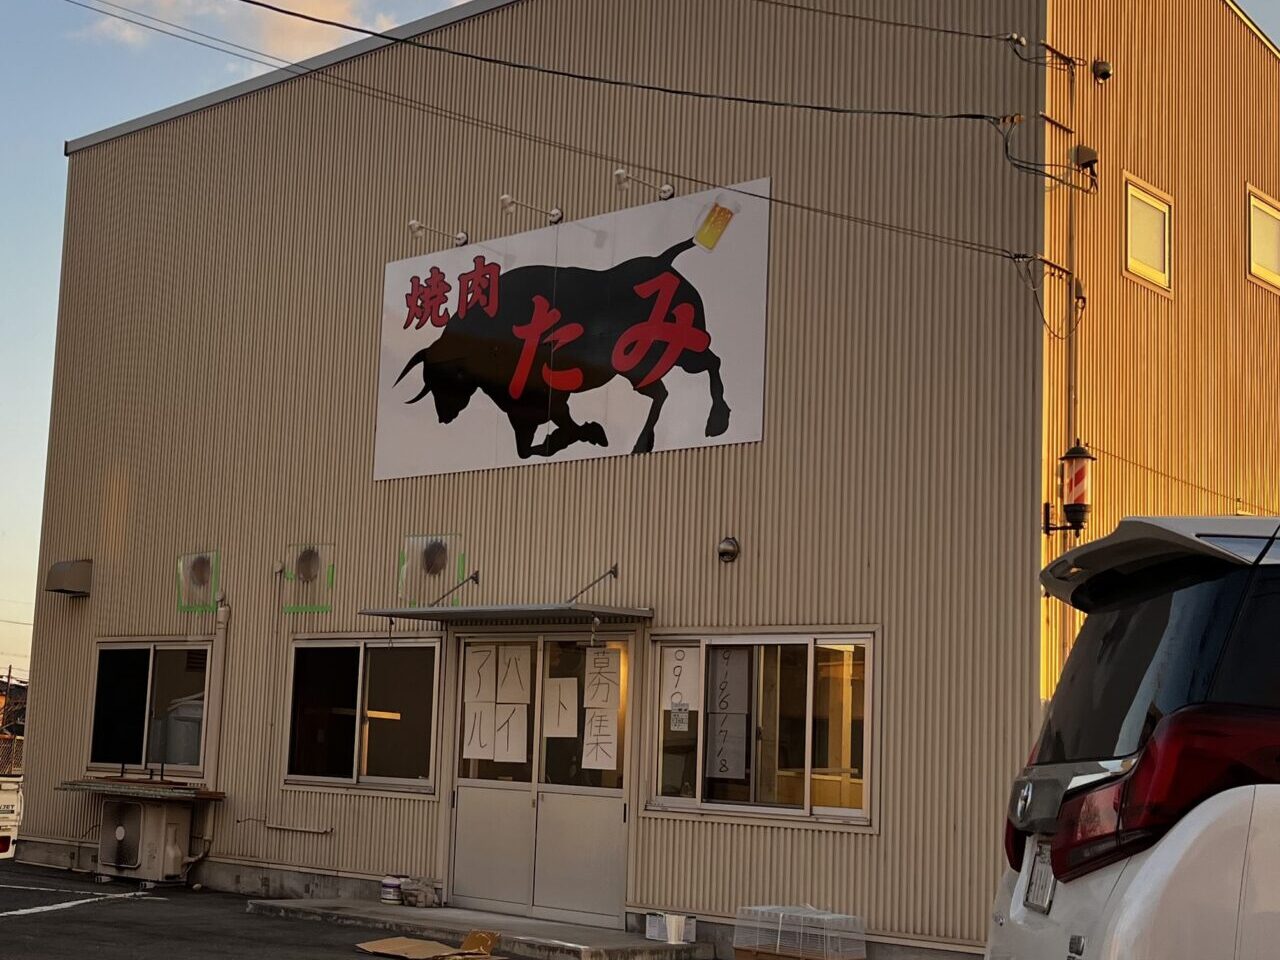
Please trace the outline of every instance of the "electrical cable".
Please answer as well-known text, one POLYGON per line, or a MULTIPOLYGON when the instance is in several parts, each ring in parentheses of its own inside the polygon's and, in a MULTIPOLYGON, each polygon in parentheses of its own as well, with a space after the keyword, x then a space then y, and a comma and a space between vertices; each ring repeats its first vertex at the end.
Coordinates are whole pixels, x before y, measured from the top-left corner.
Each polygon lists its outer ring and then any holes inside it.
POLYGON ((582 73, 449 48, 279 6, 264 0, 236 0, 241 3, 293 18, 385 40, 391 43, 502 67, 615 87, 640 90, 690 98, 854 116, 875 116, 927 120, 948 120, 990 122, 999 118, 992 115, 974 112, 936 113, 902 109, 856 108, 749 97, 740 95, 699 91, 582 73))
POLYGON ((810 7, 784 0, 754 0, 759 4, 800 12, 860 22, 892 28, 908 29, 977 40, 1010 41, 1021 38, 1015 33, 984 33, 931 25, 908 21, 900 21, 825 8, 810 7))
POLYGON ((908 237, 1016 262, 1032 262, 1039 258, 993 244, 945 235, 841 212, 780 197, 771 197, 686 174, 623 158, 486 121, 361 83, 318 72, 323 68, 308 68, 295 64, 281 66, 282 58, 271 58, 281 63, 260 59, 272 55, 142 13, 106 0, 98 1, 114 7, 259 56, 251 56, 220 47, 94 6, 81 0, 64 0, 73 5, 238 58, 320 81, 354 93, 363 93, 381 101, 533 143, 616 165, 645 170, 707 189, 721 189, 744 196, 768 201, 772 204, 908 237))
POLYGON ((11 620, 13 619, 0 618, 0 623, 12 625, 27 626, 33 626, 33 623, 29 621, 11 620))
POLYGON ((1266 514, 1276 515, 1280 512, 1273 507, 1248 501, 1240 497, 1230 495, 1206 486, 1166 472, 1107 450, 1090 442, 1088 449, 1092 452, 1126 464, 1172 482, 1178 483, 1207 494, 1244 506, 1259 510, 1266 514))

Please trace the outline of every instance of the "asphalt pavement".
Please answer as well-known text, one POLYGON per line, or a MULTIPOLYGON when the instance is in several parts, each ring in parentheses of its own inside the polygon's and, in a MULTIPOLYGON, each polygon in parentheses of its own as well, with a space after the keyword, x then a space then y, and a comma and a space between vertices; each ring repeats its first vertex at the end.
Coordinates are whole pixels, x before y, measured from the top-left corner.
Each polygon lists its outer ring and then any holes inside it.
POLYGON ((227 960, 241 957, 268 960, 321 960, 338 957, 354 960, 363 956, 353 946, 387 934, 311 921, 249 915, 244 897, 175 887, 140 890, 138 884, 118 881, 100 884, 80 875, 1 860, 0 865, 0 957, 4 960, 227 960))

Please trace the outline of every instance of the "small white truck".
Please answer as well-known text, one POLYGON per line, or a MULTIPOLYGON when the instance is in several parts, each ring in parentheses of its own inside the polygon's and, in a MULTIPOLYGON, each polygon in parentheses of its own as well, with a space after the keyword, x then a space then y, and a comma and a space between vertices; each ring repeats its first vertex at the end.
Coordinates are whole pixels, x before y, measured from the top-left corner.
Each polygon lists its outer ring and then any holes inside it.
POLYGON ((12 858, 15 853, 17 836, 22 813, 22 776, 11 776, 0 774, 0 859, 12 858))

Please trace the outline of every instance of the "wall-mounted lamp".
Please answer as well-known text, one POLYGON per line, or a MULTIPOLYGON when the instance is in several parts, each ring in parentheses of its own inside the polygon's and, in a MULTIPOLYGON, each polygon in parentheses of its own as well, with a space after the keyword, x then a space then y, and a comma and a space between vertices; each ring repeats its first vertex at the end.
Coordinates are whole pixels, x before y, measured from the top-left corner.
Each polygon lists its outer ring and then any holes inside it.
POLYGON ((718 559, 723 563, 733 563, 739 558, 741 549, 740 544, 736 537, 726 537, 720 541, 717 547, 717 551, 718 559))
POLYGON ((456 246, 461 247, 469 243, 469 235, 464 231, 460 231, 454 234, 450 234, 445 231, 429 226, 415 219, 411 219, 407 225, 409 232, 414 239, 421 239, 428 233, 450 240, 456 246))
POLYGON ((522 208, 544 214, 549 224, 554 225, 561 223, 563 219, 563 211, 557 207, 553 207, 548 210, 516 199, 509 194, 503 193, 498 200, 504 212, 509 215, 514 215, 516 208, 522 208))
POLYGON ((1060 459, 1062 465, 1062 496, 1065 524, 1053 524, 1052 519, 1052 507, 1050 503, 1044 503, 1043 531, 1045 535, 1060 531, 1071 530, 1078 537, 1086 525, 1091 508, 1091 467, 1096 458, 1078 439, 1060 459))
POLYGON ((1097 83, 1101 84, 1111 79, 1114 74, 1113 66, 1108 60, 1098 59, 1093 61, 1091 68, 1092 75, 1097 83))
POLYGON ((675 194, 675 188, 669 183, 656 184, 636 176, 621 166, 614 170, 613 175, 616 187, 621 191, 628 191, 633 183, 639 183, 656 192, 658 199, 663 201, 671 199, 675 194))

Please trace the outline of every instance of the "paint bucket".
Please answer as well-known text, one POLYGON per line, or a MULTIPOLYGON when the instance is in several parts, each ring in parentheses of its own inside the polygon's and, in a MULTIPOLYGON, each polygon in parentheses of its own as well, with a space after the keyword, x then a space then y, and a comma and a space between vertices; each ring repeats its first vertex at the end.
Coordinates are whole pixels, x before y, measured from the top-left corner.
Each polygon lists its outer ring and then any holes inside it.
POLYGON ((383 878, 381 882, 380 895, 380 902, 390 904, 403 904, 403 899, 401 885, 401 878, 388 875, 383 878))
POLYGON ((684 943, 685 928, 686 917, 682 914, 677 914, 669 913, 665 915, 666 935, 666 942, 670 944, 680 944, 684 943))

